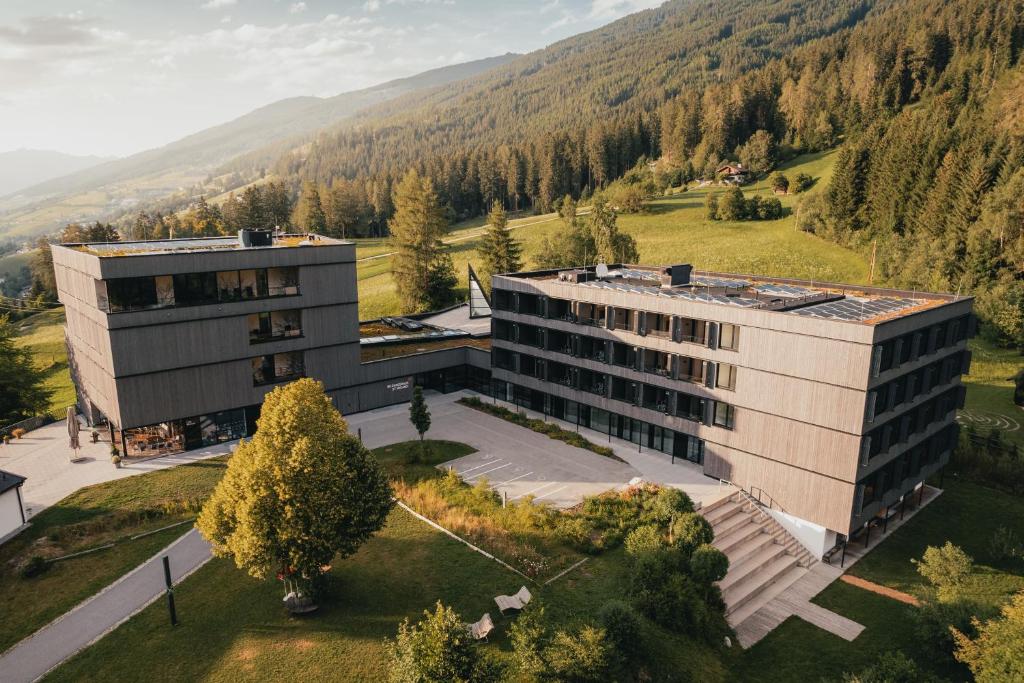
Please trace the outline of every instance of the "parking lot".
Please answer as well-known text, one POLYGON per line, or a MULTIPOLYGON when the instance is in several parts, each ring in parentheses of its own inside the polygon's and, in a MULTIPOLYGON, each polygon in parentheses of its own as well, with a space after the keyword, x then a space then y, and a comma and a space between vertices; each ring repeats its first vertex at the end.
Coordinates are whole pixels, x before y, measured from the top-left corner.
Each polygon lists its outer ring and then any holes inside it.
MULTIPOLYGON (((529 430, 453 402, 453 398, 433 396, 429 400, 433 423, 426 437, 463 442, 475 447, 476 452, 444 464, 443 468, 451 467, 471 485, 485 479, 494 490, 513 501, 532 495, 535 500, 560 508, 571 507, 587 496, 622 487, 641 473, 626 463, 570 446, 529 430)), ((371 448, 417 437, 407 418, 408 406, 396 407, 350 416, 350 426, 361 431, 364 443, 371 448)))

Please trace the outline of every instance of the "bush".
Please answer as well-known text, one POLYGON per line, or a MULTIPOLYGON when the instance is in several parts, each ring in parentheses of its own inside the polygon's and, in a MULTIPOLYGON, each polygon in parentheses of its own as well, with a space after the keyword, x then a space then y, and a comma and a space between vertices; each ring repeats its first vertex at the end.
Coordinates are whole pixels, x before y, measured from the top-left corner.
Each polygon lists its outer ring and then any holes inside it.
POLYGON ((747 205, 742 190, 737 187, 732 187, 723 194, 721 199, 718 203, 718 214, 722 220, 731 221, 739 221, 744 220, 747 216, 747 205))
POLYGON ((642 525, 631 531, 626 535, 624 544, 626 552, 632 556, 638 556, 646 554, 658 552, 665 547, 665 542, 659 529, 653 525, 642 525))
POLYGON ((670 543, 681 551, 688 557, 699 547, 705 544, 710 544, 714 539, 714 532, 709 522, 699 513, 691 512, 679 516, 672 525, 670 532, 670 543))
POLYGON ((773 191, 787 193, 790 186, 790 181, 782 172, 776 172, 771 176, 770 183, 773 191))
POLYGON ((804 173, 798 173, 794 179, 793 188, 794 192, 799 193, 806 191, 814 184, 814 179, 810 176, 804 173))
POLYGON ((46 572, 50 567, 50 563, 44 558, 38 555, 34 555, 20 568, 20 576, 25 579, 36 577, 46 572))
POLYGON ((528 679, 573 682, 603 681, 608 679, 610 671, 618 656, 603 630, 587 624, 572 630, 553 631, 542 606, 536 603, 521 613, 509 630, 509 638, 512 645, 515 668, 522 678, 528 679))
POLYGON ((709 585, 721 580, 725 577, 729 567, 729 561, 727 555, 710 544, 703 544, 695 549, 690 557, 689 565, 691 575, 699 582, 709 585))
POLYGON ((706 219, 711 220, 720 220, 718 201, 717 195, 713 194, 709 192, 705 198, 705 211, 706 219))
POLYGON ((476 648, 461 619, 455 611, 438 602, 434 612, 425 611, 423 620, 411 627, 407 618, 400 624, 396 640, 387 643, 387 653, 389 660, 389 680, 393 683, 445 683, 458 680, 487 682, 502 680, 502 673, 498 665, 476 648))
POLYGON ((796 213, 796 228, 809 233, 822 235, 827 233, 827 207, 826 202, 822 194, 818 193, 803 198, 798 205, 796 213))
POLYGON ((924 683, 935 679, 923 673, 914 662, 901 652, 882 653, 877 662, 855 675, 847 673, 843 679, 845 683, 924 683))
POLYGON ((662 524, 667 525, 680 514, 694 512, 693 502, 687 494, 681 490, 673 487, 665 487, 658 491, 651 504, 651 512, 655 520, 662 524))
POLYGON ((939 600, 943 602, 949 602, 957 597, 962 586, 973 571, 973 559, 957 546, 948 541, 940 548, 932 546, 927 547, 921 560, 916 563, 918 573, 925 578, 937 589, 939 600))
POLYGON ((641 643, 638 637, 641 627, 641 620, 635 611, 625 602, 618 600, 606 601, 598 613, 598 618, 604 630, 609 643, 627 662, 631 662, 638 658, 642 651, 641 643))
POLYGON ((638 610, 659 625, 677 632, 696 634, 708 620, 708 609, 692 580, 677 571, 674 553, 667 551, 655 554, 649 554, 638 558, 631 576, 630 596, 633 604, 638 610))
MULTIPOLYGON (((775 220, 783 217, 783 209, 781 201, 778 197, 770 197, 761 201, 757 208, 756 217, 762 220, 775 220)), ((753 209, 747 214, 754 218, 753 209)))

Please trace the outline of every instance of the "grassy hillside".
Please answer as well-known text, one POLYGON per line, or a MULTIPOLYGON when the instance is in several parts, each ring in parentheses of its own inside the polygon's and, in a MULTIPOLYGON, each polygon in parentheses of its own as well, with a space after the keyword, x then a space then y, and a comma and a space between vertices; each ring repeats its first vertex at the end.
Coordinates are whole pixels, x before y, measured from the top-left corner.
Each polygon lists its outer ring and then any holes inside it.
MULTIPOLYGON (((860 254, 796 229, 793 210, 800 195, 781 197, 788 214, 780 220, 733 222, 704 220, 704 200, 708 192, 722 192, 724 188, 689 189, 689 191, 652 201, 646 213, 618 216, 619 226, 637 239, 642 264, 690 263, 701 269, 859 283, 868 281, 868 264, 860 254)), ((361 262, 358 268, 361 319, 401 313, 390 273, 390 259, 385 257, 361 262)), ((479 220, 454 226, 447 239, 451 245, 453 260, 465 295, 467 262, 478 268, 482 261, 477 251, 483 231, 479 220)), ((555 237, 563 228, 557 217, 549 214, 510 221, 515 235, 522 243, 527 267, 532 267, 544 237, 555 237)), ((781 168, 792 179, 798 172, 810 175, 816 182, 809 192, 821 192, 830 180, 835 152, 800 156, 781 168)), ((377 256, 390 250, 383 240, 357 240, 358 258, 377 256)), ((744 188, 744 193, 772 196, 767 180, 744 188)))
POLYGON ((45 386, 53 391, 50 403, 50 413, 58 418, 64 417, 65 408, 76 403, 75 393, 69 373, 63 328, 65 321, 63 308, 31 316, 17 323, 19 334, 18 343, 31 349, 36 361, 36 365, 46 371, 45 386))

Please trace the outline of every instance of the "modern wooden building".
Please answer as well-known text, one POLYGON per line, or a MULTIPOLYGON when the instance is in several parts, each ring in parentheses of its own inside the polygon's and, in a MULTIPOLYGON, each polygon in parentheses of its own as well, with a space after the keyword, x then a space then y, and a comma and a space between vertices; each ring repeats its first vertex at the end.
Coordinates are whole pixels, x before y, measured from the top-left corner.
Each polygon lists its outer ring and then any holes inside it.
POLYGON ((971 362, 966 343, 974 330, 971 298, 719 273, 693 273, 687 264, 662 268, 619 266, 512 274, 493 277, 492 378, 499 397, 696 463, 708 475, 734 483, 797 521, 821 526, 834 542, 836 533, 846 535, 907 494, 946 463, 957 438, 955 410, 963 405, 965 390, 959 379, 971 362))
POLYGON ((462 382, 488 383, 489 355, 469 342, 472 335, 417 322, 418 335, 405 334, 396 323, 385 338, 371 338, 359 324, 354 243, 310 235, 274 235, 244 230, 241 236, 53 246, 53 255, 58 296, 66 308, 68 357, 81 411, 92 425, 106 420, 128 456, 158 455, 210 445, 252 434, 265 393, 280 384, 305 375, 320 380, 340 411, 349 413, 408 400, 415 382, 445 387, 462 382), (377 357, 367 351, 388 346, 403 348, 377 357))

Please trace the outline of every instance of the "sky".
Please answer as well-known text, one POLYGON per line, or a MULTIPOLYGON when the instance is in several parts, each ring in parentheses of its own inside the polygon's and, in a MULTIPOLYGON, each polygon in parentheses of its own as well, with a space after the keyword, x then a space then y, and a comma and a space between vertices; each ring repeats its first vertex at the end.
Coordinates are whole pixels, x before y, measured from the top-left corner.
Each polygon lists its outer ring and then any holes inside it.
POLYGON ((526 53, 569 36, 598 27, 634 11, 659 5, 663 0, 3 0, 0 4, 0 152, 18 149, 48 149, 73 154, 124 156, 162 145, 283 98, 303 95, 330 96, 442 66, 512 52, 526 53))

